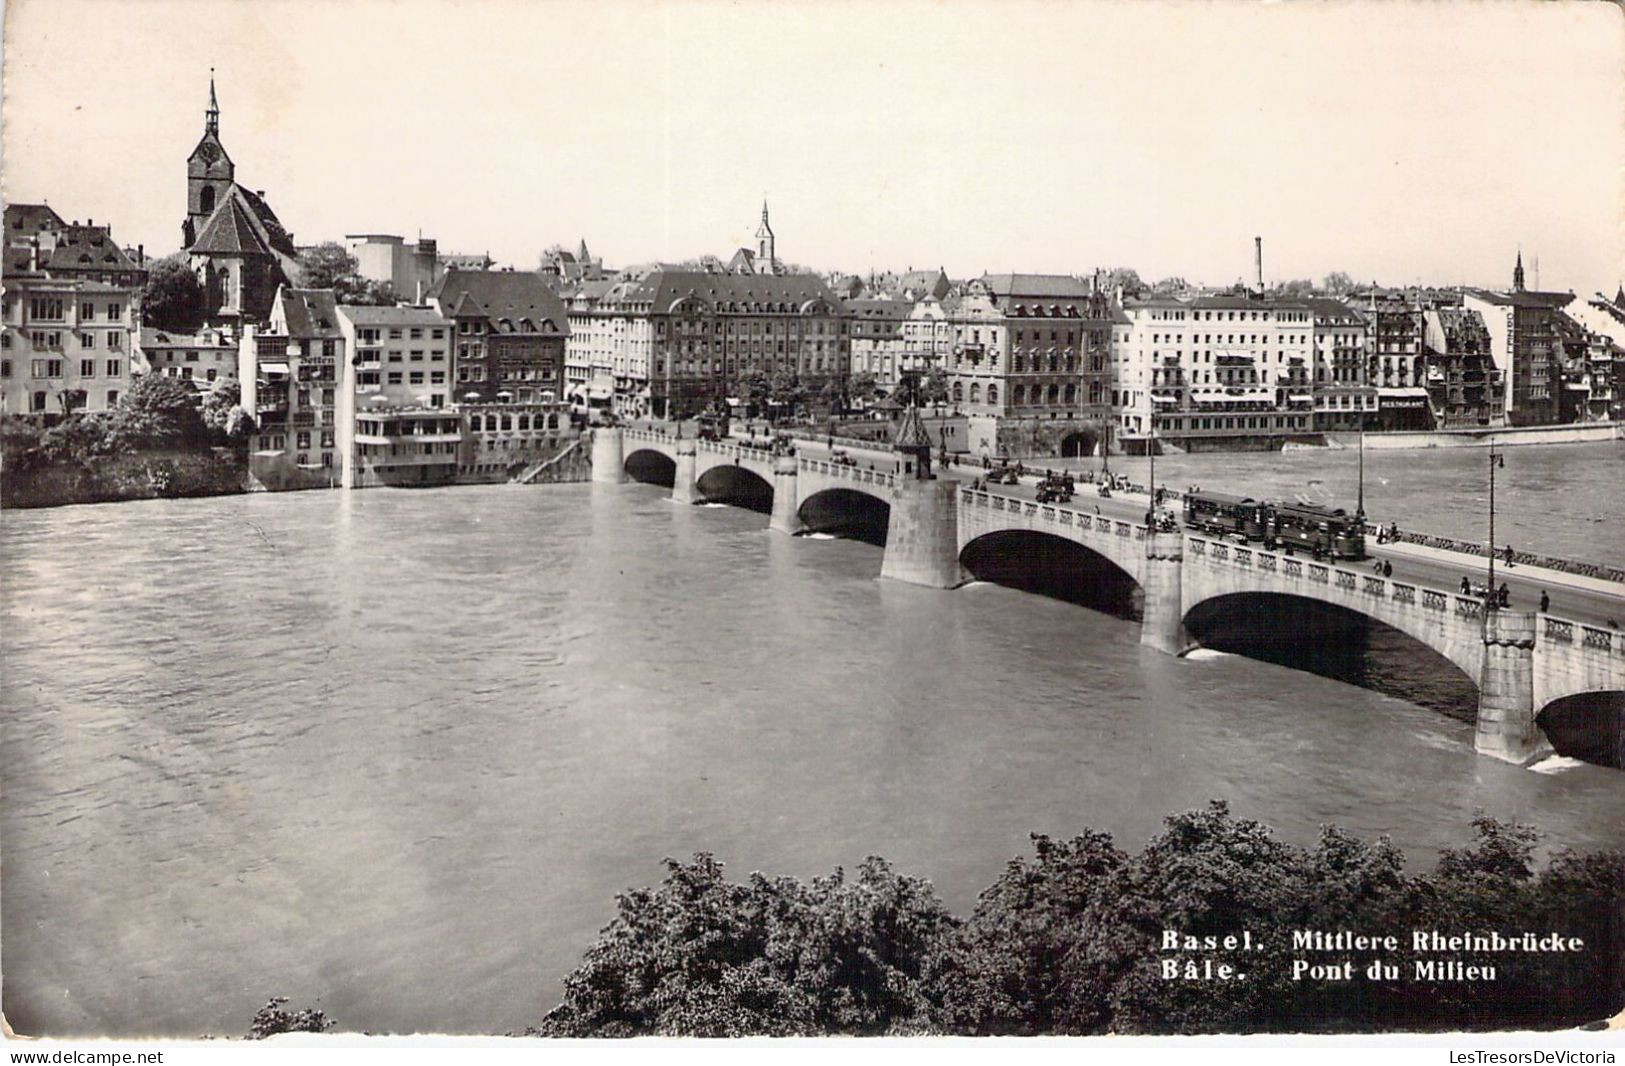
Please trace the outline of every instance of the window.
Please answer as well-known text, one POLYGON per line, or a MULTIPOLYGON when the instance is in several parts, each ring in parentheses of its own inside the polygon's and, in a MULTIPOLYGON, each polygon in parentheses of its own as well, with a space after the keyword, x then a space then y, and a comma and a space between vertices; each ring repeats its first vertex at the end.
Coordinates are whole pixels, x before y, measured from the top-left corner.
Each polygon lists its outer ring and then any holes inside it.
POLYGON ((415 370, 410 372, 409 383, 413 385, 420 385, 424 383, 424 372, 415 370))
POLYGON ((332 430, 325 430, 321 436, 321 446, 324 448, 332 448, 335 444, 335 436, 332 430))
POLYGON ((30 299, 30 319, 60 320, 64 319, 63 302, 60 298, 40 297, 35 297, 30 299))
POLYGON ((108 390, 106 396, 106 404, 108 408, 112 408, 116 406, 119 396, 119 390, 108 390))
POLYGON ((118 321, 122 316, 122 305, 118 303, 109 303, 107 306, 107 318, 111 321, 118 321))
POLYGON ((0 378, 11 378, 11 361, 7 359, 5 360, 0 360, 0 378))
POLYGON ((30 410, 33 412, 42 412, 46 410, 47 400, 47 393, 44 391, 36 391, 31 395, 30 402, 30 410))
POLYGON ((387 383, 393 385, 400 385, 403 381, 403 376, 402 372, 396 371, 392 371, 388 373, 387 383))
POLYGON ((96 369, 96 361, 93 359, 81 359, 79 366, 79 373, 81 377, 94 377, 96 369))
POLYGON ((94 321, 95 315, 95 307, 94 303, 86 302, 80 303, 79 314, 81 322, 89 322, 94 321))
POLYGON ((322 350, 323 357, 332 358, 335 356, 335 341, 331 339, 327 339, 323 341, 322 350))
POLYGON ((305 449, 310 446, 311 434, 307 431, 301 431, 297 433, 297 441, 296 446, 301 449, 305 449))
POLYGON ((401 339, 402 335, 402 331, 401 328, 389 328, 389 337, 392 339, 401 339))
POLYGON ((105 367, 107 376, 116 377, 121 374, 121 360, 115 359, 108 359, 105 367))
POLYGON ((218 375, 218 370, 212 367, 207 369, 206 374, 206 380, 210 382, 215 381, 218 375))
POLYGON ((409 331, 409 335, 410 339, 421 339, 422 335, 422 328, 411 328, 409 331))
POLYGON ((122 345, 122 340, 123 334, 118 331, 109 331, 106 336, 107 342, 107 348, 115 350, 120 349, 122 345))

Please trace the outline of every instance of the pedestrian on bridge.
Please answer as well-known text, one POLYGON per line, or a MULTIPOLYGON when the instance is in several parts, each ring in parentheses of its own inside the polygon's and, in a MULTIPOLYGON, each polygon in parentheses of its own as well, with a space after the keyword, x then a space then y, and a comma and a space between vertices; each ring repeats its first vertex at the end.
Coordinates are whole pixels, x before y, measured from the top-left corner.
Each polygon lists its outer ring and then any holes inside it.
POLYGON ((1542 614, 1548 612, 1550 604, 1549 594, 1544 590, 1542 590, 1539 605, 1539 610, 1542 614))
POLYGON ((1470 595, 1472 591, 1472 587, 1469 578, 1464 575, 1461 581, 1460 591, 1462 595, 1470 595))
POLYGON ((1504 565, 1509 569, 1514 568, 1514 551, 1512 546, 1508 544, 1505 549, 1504 556, 1504 565))
POLYGON ((1503 582, 1498 591, 1498 599, 1500 607, 1506 607, 1510 606, 1510 591, 1507 584, 1503 582))

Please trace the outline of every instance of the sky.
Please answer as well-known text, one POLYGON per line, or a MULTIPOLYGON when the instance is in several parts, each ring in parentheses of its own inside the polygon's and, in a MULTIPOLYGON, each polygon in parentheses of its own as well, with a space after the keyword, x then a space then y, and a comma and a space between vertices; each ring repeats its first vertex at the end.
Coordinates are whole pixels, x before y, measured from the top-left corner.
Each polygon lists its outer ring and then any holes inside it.
POLYGON ((954 278, 1008 271, 1081 273, 1118 265, 1220 285, 1253 275, 1253 237, 1264 237, 1264 274, 1271 282, 1343 270, 1362 282, 1506 285, 1518 251, 1545 289, 1612 290, 1625 278, 1625 15, 1612 2, 1496 0, 1157 3, 963 0, 858 2, 666 0, 8 0, 5 23, 0 181, 6 201, 49 201, 65 218, 111 223, 117 240, 161 255, 179 248, 186 158, 201 135, 210 68, 216 68, 223 140, 243 185, 262 190, 300 244, 367 231, 436 237, 443 251, 480 252, 528 269, 547 245, 585 240, 611 265, 718 254, 751 244, 765 195, 782 259, 830 270, 945 267, 954 278))

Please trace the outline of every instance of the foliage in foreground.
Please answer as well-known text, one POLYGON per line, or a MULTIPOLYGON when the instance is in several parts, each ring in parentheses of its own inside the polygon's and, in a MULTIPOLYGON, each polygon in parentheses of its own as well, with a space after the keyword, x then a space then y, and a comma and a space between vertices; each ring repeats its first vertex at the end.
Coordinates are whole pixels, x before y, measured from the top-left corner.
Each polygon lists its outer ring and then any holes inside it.
POLYGON ((742 885, 725 880, 721 864, 703 853, 687 864, 669 860, 663 883, 620 896, 617 916, 566 982, 565 998, 532 1033, 553 1036, 880 1034, 929 1033, 985 1035, 1527 1028, 1567 1026, 1605 1017, 1625 1006, 1625 852, 1559 853, 1537 874, 1534 830, 1479 816, 1472 846, 1445 851, 1433 872, 1406 877, 1401 853, 1384 838, 1372 845, 1330 826, 1312 849, 1295 848, 1218 802, 1173 816, 1138 855, 1122 851, 1107 835, 1089 832, 1065 842, 1035 835, 1035 856, 1013 860, 963 922, 946 912, 928 882, 903 876, 873 857, 850 880, 840 871, 809 883, 754 874, 742 885), (1585 938, 1583 953, 1415 954, 1411 931, 1561 934, 1585 938), (1251 933, 1252 951, 1190 953, 1181 957, 1231 963, 1248 977, 1233 981, 1164 980, 1161 937, 1167 929, 1198 936, 1251 933), (1399 951, 1309 953, 1292 947, 1294 929, 1397 936, 1399 951), (1494 982, 1414 981, 1415 963, 1432 959, 1496 967, 1494 982), (1323 963, 1354 962, 1353 980, 1294 978, 1294 958, 1323 963), (1398 967, 1399 979, 1364 974, 1373 961, 1398 967))
POLYGON ((288 1001, 286 997, 274 997, 253 1017, 247 1039, 258 1040, 285 1033, 307 1032, 316 1033, 324 1032, 332 1028, 334 1023, 328 1019, 322 1010, 311 1008, 304 1008, 297 1011, 290 1011, 285 1008, 288 1001))

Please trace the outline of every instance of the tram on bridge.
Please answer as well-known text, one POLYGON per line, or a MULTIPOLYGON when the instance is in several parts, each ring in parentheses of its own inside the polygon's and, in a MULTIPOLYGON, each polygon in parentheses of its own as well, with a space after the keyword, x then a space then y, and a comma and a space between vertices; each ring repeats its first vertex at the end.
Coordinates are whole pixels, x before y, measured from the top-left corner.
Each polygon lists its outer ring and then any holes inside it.
POLYGON ((1351 515, 1342 509, 1313 504, 1270 502, 1222 493, 1200 490, 1184 494, 1183 517, 1187 527, 1214 534, 1261 542, 1271 551, 1279 547, 1306 551, 1317 556, 1356 560, 1365 558, 1364 524, 1361 516, 1351 515))

